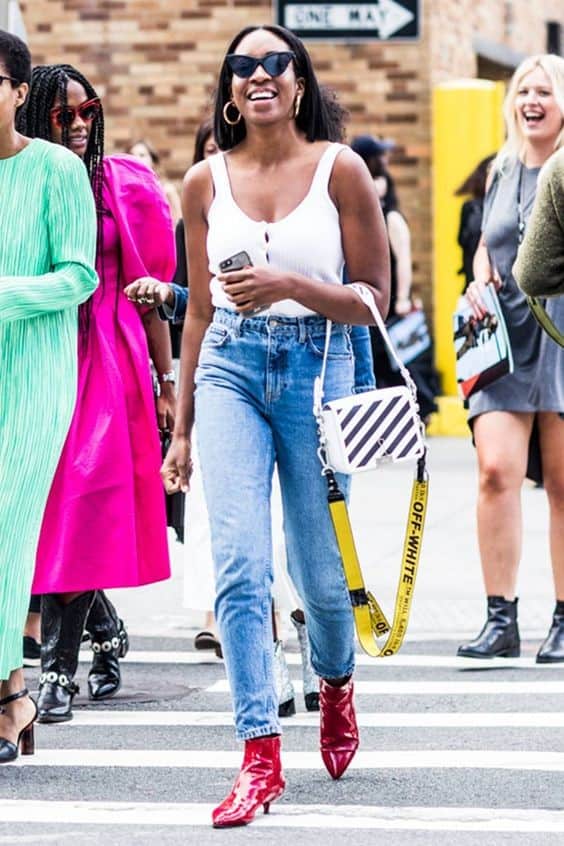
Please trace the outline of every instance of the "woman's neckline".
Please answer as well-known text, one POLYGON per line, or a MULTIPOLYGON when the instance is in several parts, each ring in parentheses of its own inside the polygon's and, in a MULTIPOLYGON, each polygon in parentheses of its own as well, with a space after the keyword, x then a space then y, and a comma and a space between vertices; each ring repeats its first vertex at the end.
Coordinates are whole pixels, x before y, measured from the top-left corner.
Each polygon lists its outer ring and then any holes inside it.
POLYGON ((37 139, 29 139, 28 143, 26 144, 15 153, 9 157, 0 158, 0 163, 10 162, 16 160, 20 156, 27 150, 32 147, 37 139))
POLYGON ((542 167, 544 165, 540 165, 528 166, 523 160, 519 159, 519 162, 520 166, 524 172, 530 172, 539 171, 542 167))
POLYGON ((312 179, 308 189, 305 195, 299 203, 285 215, 277 220, 273 221, 269 221, 262 219, 258 220, 253 218, 244 211, 236 201, 233 194, 227 162, 224 151, 219 154, 222 158, 227 180, 227 184, 231 201, 235 207, 245 218, 253 223, 268 226, 273 226, 281 223, 287 220, 297 212, 306 202, 312 193, 322 161, 333 146, 333 142, 329 142, 327 146, 322 153, 315 167, 312 179))

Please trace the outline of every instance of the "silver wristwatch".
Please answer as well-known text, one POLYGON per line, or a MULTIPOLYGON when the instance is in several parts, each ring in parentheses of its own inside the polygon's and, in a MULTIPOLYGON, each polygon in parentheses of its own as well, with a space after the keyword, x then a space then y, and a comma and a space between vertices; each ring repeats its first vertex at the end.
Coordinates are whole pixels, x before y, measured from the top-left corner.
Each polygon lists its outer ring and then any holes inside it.
POLYGON ((176 383, 176 377, 175 372, 173 369, 158 375, 158 381, 161 383, 170 382, 174 384, 176 383))

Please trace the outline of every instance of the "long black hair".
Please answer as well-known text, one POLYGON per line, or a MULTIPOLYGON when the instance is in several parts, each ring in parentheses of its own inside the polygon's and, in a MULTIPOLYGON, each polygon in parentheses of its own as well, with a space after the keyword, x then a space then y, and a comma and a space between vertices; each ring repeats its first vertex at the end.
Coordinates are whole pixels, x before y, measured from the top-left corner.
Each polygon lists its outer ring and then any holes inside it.
MULTIPOLYGON (((73 66, 66 64, 37 66, 33 68, 29 93, 26 101, 16 115, 16 128, 23 134, 32 138, 41 138, 49 141, 53 141, 50 111, 58 97, 62 107, 67 106, 67 88, 71 80, 80 84, 84 89, 88 100, 99 97, 91 83, 73 66)), ((104 142, 104 114, 101 106, 92 124, 84 160, 94 196, 97 215, 97 255, 101 256, 103 252, 103 216, 105 212, 102 201, 104 142)), ((84 334, 88 328, 91 309, 91 299, 79 308, 80 329, 84 334)), ((69 147, 69 127, 62 126, 62 141, 64 146, 69 147)))
POLYGON ((478 164, 465 180, 455 192, 456 196, 470 195, 474 198, 483 199, 485 192, 487 179, 492 162, 495 158, 495 153, 481 160, 478 164))
POLYGON ((205 148, 208 140, 213 134, 213 121, 210 117, 204 119, 199 126, 196 134, 192 164, 197 164, 205 158, 205 148))
MULTIPOLYGON (((296 125, 305 135, 309 142, 320 140, 341 140, 343 135, 342 127, 345 110, 338 107, 333 92, 329 89, 320 87, 308 52, 302 41, 288 29, 275 25, 252 25, 244 28, 236 35, 227 48, 226 55, 234 52, 242 40, 249 34, 258 30, 266 30, 285 42, 294 54, 294 66, 296 77, 304 80, 305 88, 299 113, 296 119, 296 125)), ((223 110, 231 98, 231 87, 232 73, 224 59, 221 66, 215 101, 214 116, 214 134, 220 150, 230 150, 246 137, 246 126, 243 118, 234 126, 228 125, 223 118, 223 110)))

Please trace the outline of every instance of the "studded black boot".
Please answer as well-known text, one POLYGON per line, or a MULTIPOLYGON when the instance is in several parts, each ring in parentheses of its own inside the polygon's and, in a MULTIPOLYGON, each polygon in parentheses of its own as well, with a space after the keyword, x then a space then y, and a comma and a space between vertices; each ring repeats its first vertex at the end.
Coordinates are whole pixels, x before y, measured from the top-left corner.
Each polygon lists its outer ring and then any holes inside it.
POLYGON ((56 594, 43 595, 41 602, 41 633, 42 637, 41 656, 41 673, 39 681, 38 710, 38 723, 54 723, 72 720, 72 702, 79 689, 74 679, 77 668, 80 645, 86 617, 93 597, 93 592, 85 592, 66 605, 62 603, 56 594))
POLYGON ((518 598, 510 601, 500 596, 487 596, 487 620, 479 635, 471 641, 460 646, 457 652, 458 656, 471 658, 518 657, 520 653, 520 639, 517 621, 517 608, 518 598))
POLYGON ((129 648, 128 636, 123 622, 118 616, 115 608, 103 591, 97 590, 86 623, 86 629, 90 636, 94 655, 88 678, 89 699, 100 700, 109 698, 116 694, 121 686, 121 673, 118 659, 125 656, 129 648))
POLYGON ((564 662, 564 601, 558 600, 556 603, 551 626, 547 637, 541 646, 536 657, 536 663, 557 663, 564 662))

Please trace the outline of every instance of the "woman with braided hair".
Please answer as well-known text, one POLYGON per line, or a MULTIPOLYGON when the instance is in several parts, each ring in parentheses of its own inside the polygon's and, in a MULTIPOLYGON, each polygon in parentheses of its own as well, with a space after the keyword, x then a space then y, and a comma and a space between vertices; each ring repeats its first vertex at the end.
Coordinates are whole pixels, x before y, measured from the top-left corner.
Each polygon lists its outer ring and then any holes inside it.
POLYGON ((90 296, 98 284, 94 267, 96 228, 95 209, 85 170, 69 152, 39 140, 31 141, 16 130, 15 118, 28 93, 32 62, 26 45, 14 35, 0 29, 0 231, 2 239, 0 261, 0 765, 33 752, 33 725, 37 711, 25 688, 22 667, 22 635, 43 511, 73 413, 77 387, 77 307, 90 296))
POLYGON ((157 410, 159 428, 171 427, 174 419, 174 380, 168 331, 152 310, 136 307, 122 294, 125 286, 141 277, 171 278, 175 266, 174 235, 168 205, 154 174, 142 163, 130 156, 104 156, 104 121, 101 101, 89 81, 71 65, 53 65, 34 68, 28 101, 18 120, 22 133, 47 139, 68 148, 83 160, 90 178, 98 219, 97 268, 101 286, 81 313, 79 340, 79 378, 76 410, 47 503, 38 549, 33 593, 42 595, 42 639, 39 714, 40 722, 61 722, 72 718, 72 700, 78 689, 74 681, 85 620, 92 640, 94 659, 88 681, 90 699, 103 699, 118 691, 121 681, 118 660, 127 651, 127 635, 112 605, 102 591, 107 588, 136 586, 166 579, 170 574, 166 530, 165 502, 159 476, 160 448, 150 367, 151 358, 161 382, 157 410))

